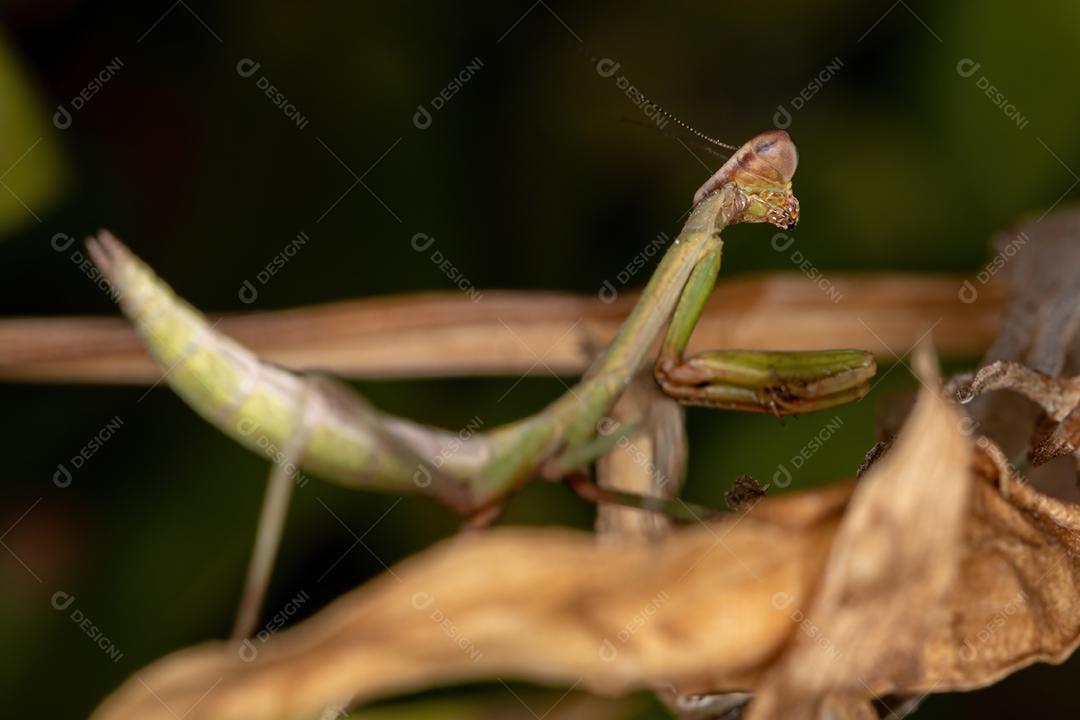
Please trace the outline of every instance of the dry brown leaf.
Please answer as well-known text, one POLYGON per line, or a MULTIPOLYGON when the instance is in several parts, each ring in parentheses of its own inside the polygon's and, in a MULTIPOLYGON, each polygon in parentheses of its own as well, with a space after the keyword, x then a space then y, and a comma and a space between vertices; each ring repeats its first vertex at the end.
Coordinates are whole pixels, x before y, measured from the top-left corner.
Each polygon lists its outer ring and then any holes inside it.
POLYGON ((785 717, 795 719, 876 717, 869 702, 921 674, 919 652, 932 626, 947 620, 939 602, 955 581, 970 485, 968 470, 972 443, 962 432, 958 409, 945 400, 930 351, 924 345, 916 353, 916 368, 925 387, 903 431, 888 452, 869 469, 852 498, 812 605, 799 607, 786 603, 793 613, 806 618, 789 649, 770 670, 748 715, 754 720, 785 717))
POLYGON ((99 720, 171 720, 174 712, 189 719, 316 717, 321 707, 349 698, 359 702, 447 683, 489 678, 522 679, 615 694, 642 687, 694 690, 753 687, 761 669, 788 638, 794 626, 788 614, 774 610, 770 598, 781 588, 799 605, 807 604, 851 488, 845 484, 810 494, 792 495, 761 503, 753 513, 713 525, 676 532, 663 544, 597 545, 594 535, 563 530, 497 529, 444 542, 338 601, 297 627, 256 645, 257 657, 245 663, 235 646, 213 643, 177 653, 140 672, 104 703, 94 716, 99 720))
MULTIPOLYGON (((1008 298, 999 335, 982 360, 982 366, 992 366, 999 362, 1018 365, 1054 378, 1080 375, 1080 208, 1072 207, 1030 219, 995 236, 992 250, 994 255, 983 275, 1003 277, 1008 290, 1008 298)), ((1038 406, 1016 393, 987 393, 973 401, 968 409, 980 433, 990 438, 1011 458, 1029 450, 1032 431, 1039 431, 1039 442, 1047 442, 1045 456, 1055 451, 1054 445, 1064 446, 1068 438, 1041 438, 1056 428, 1036 428, 1042 412, 1038 406)), ((1079 502, 1076 462, 1063 461, 1046 465, 1031 473, 1028 479, 1042 491, 1072 502, 1079 502)))
POLYGON ((938 624, 922 649, 924 673, 909 683, 909 691, 932 692, 948 689, 971 689, 989 685, 1016 670, 1036 662, 1062 663, 1080 644, 1080 506, 1045 495, 1016 475, 999 448, 986 438, 979 438, 974 465, 975 482, 959 577, 943 603, 951 621, 938 624))
POLYGON ((759 698, 751 707, 750 718, 846 718, 877 717, 870 703, 884 698, 983 687, 1035 662, 1063 662, 1080 644, 1080 506, 1050 497, 1021 479, 992 440, 979 436, 974 447, 960 433, 971 424, 939 397, 932 402, 924 391, 907 427, 884 458, 875 463, 851 501, 811 609, 805 613, 811 631, 799 634, 761 684, 759 698), (932 448, 909 431, 939 435, 940 444, 931 454, 919 456, 932 448), (971 471, 937 475, 932 468, 970 463, 971 471))
POLYGON ((315 718, 323 707, 346 700, 359 702, 448 683, 490 678, 522 679, 616 694, 640 687, 687 693, 740 689, 759 692, 754 718, 870 718, 874 698, 980 687, 1036 661, 1063 661, 1080 642, 1080 507, 1048 497, 1017 478, 993 443, 980 437, 975 449, 962 433, 958 411, 943 399, 931 374, 905 432, 851 493, 851 484, 763 500, 751 511, 705 527, 680 530, 661 543, 597 546, 593 536, 564 530, 498 530, 445 542, 332 604, 309 621, 244 651, 217 642, 177 653, 141 672, 106 701, 95 716, 100 720, 166 720, 176 713, 192 718, 315 718))
POLYGON ((1028 457, 1034 465, 1042 465, 1056 458, 1072 454, 1080 467, 1080 404, 1057 422, 1052 418, 1044 418, 1037 427, 1032 439, 1028 457))
MULTIPOLYGON (((324 706, 345 699, 359 701, 455 681, 499 677, 585 687, 611 694, 643 687, 689 692, 756 688, 775 657, 805 625, 797 610, 810 607, 830 549, 832 568, 842 557, 840 579, 869 581, 864 599, 873 603, 889 601, 902 614, 905 599, 879 594, 894 586, 877 580, 881 564, 894 558, 895 533, 883 543, 875 539, 883 526, 898 534, 927 501, 938 508, 932 527, 897 569, 903 578, 928 578, 926 605, 950 579, 949 562, 927 569, 909 558, 943 554, 937 543, 953 542, 967 474, 968 455, 943 400, 928 389, 905 439, 865 478, 847 515, 843 515, 850 484, 762 501, 751 511, 712 525, 677 532, 660 545, 596 546, 593 536, 554 530, 499 530, 442 544, 338 602, 309 621, 259 646, 256 659, 246 664, 235 649, 218 644, 190 650, 166 659, 134 678, 100 709, 99 719, 169 717, 163 703, 194 718, 311 716, 324 706), (858 540, 861 546, 842 548, 832 542, 842 519, 841 537, 858 540), (927 500, 951 482, 961 490, 927 500), (910 482, 924 489, 905 498, 910 482), (903 463, 908 454, 920 467, 903 463), (893 493, 901 500, 882 504, 893 493)), ((880 663, 868 680, 885 689, 889 675, 906 664, 896 654, 871 648, 880 663)), ((851 610, 857 628, 877 611, 857 604, 851 610)), ((854 658, 867 649, 854 646, 846 651, 854 658)), ((899 655, 913 655, 913 649, 904 645, 899 655)))
POLYGON ((1015 362, 997 361, 981 368, 974 376, 969 386, 960 390, 966 400, 994 390, 1010 390, 1037 403, 1045 414, 1036 425, 1028 450, 1028 455, 1034 465, 1042 465, 1058 457, 1075 453, 1080 445, 1080 378, 1059 378, 1037 371, 1015 362))

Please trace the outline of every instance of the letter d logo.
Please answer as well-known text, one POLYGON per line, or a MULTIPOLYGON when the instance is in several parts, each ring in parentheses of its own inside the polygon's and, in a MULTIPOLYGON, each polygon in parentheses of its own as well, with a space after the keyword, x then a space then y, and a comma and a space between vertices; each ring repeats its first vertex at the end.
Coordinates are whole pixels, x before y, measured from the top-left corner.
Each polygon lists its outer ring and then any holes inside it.
POLYGON ((432 116, 422 103, 417 107, 417 111, 413 117, 413 123, 416 128, 421 130, 425 130, 431 126, 432 122, 432 116))
POLYGON ((255 302, 258 296, 258 291, 249 280, 245 280, 238 293, 239 300, 247 305, 255 302))
POLYGON ((414 250, 418 252, 425 252, 435 241, 435 239, 425 233, 417 233, 412 236, 411 243, 414 250))
POLYGON ((606 304, 611 304, 617 299, 618 293, 615 287, 609 281, 605 280, 598 294, 600 301, 606 304))
POLYGON ((978 291, 970 281, 965 280, 958 294, 960 301, 966 304, 970 304, 975 302, 978 296, 978 291))
POLYGON ((67 129, 72 124, 72 117, 69 111, 61 103, 58 108, 53 117, 53 123, 55 127, 61 130, 67 129))
POLYGON ((790 113, 784 105, 778 105, 776 114, 774 112, 773 120, 774 126, 779 129, 787 129, 792 124, 792 117, 790 113))
POLYGON ((237 64, 236 68, 238 75, 244 78, 250 78, 261 66, 261 64, 250 58, 242 58, 237 64))
POLYGON ((963 58, 957 63, 956 70, 961 77, 968 78, 972 76, 980 68, 981 64, 969 58, 963 58))
POLYGON ((66 488, 70 486, 72 481, 72 474, 63 463, 57 465, 57 469, 53 476, 53 484, 60 488, 66 488))
POLYGON ((608 78, 613 76, 618 71, 620 64, 609 58, 603 58, 596 62, 597 73, 602 77, 608 78))
POLYGON ((73 595, 62 591, 57 591, 52 597, 51 603, 56 610, 65 610, 73 603, 75 599, 73 595))
POLYGON ((259 651, 249 639, 244 639, 238 649, 238 654, 241 660, 246 663, 250 663, 256 659, 259 651))

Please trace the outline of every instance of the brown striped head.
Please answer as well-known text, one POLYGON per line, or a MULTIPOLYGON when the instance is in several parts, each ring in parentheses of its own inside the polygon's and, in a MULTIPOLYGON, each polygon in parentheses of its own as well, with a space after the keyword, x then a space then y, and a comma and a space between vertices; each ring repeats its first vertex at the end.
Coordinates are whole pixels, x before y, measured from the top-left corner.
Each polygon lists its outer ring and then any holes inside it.
POLYGON ((694 195, 694 205, 733 182, 743 196, 737 204, 738 212, 731 222, 767 222, 782 228, 794 227, 799 218, 799 202, 792 192, 792 179, 798 163, 798 154, 793 142, 784 130, 772 130, 757 135, 738 149, 710 179, 694 195))

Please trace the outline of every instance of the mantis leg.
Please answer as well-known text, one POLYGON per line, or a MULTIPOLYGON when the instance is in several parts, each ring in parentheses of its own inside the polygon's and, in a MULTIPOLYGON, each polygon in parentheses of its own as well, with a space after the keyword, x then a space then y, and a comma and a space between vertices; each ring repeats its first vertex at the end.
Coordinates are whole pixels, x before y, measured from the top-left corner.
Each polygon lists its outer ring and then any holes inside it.
POLYGON ((721 265, 722 242, 717 238, 712 246, 696 264, 683 290, 669 325, 662 344, 656 367, 658 377, 664 375, 683 362, 683 354, 715 283, 721 265))
POLYGON ((241 640, 252 635, 257 626, 283 533, 297 470, 309 441, 312 424, 310 414, 312 408, 313 378, 306 378, 298 408, 296 429, 289 438, 280 456, 275 458, 269 476, 257 527, 255 542, 248 568, 243 591, 232 633, 232 640, 241 640))
POLYGON ((704 352, 685 359, 684 352, 714 284, 720 265, 721 243, 716 244, 696 265, 684 289, 664 339, 654 371, 658 382, 665 393, 685 404, 783 415, 810 412, 857 400, 868 392, 870 379, 877 370, 872 354, 859 350, 786 351, 730 350, 704 352))
MULTIPOLYGON (((256 532, 256 539, 249 565, 242 597, 232 632, 232 639, 241 640, 252 635, 258 623, 283 531, 292 491, 293 477, 283 464, 275 463, 271 470, 256 532)), ((292 457, 298 459, 303 453, 297 452, 292 457)))

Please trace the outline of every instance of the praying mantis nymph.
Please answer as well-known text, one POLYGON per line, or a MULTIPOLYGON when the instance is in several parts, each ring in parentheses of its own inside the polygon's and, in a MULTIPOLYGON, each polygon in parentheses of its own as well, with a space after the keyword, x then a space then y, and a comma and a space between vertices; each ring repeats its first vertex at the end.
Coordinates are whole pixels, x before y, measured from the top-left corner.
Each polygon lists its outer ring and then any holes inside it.
POLYGON ((454 433, 422 426, 324 391, 308 392, 310 381, 260 359, 213 328, 202 314, 181 300, 121 243, 105 231, 87 242, 90 254, 117 291, 121 305, 147 343, 150 353, 166 371, 165 380, 201 415, 235 440, 276 461, 302 427, 307 439, 298 453, 298 466, 345 485, 430 494, 464 514, 495 504, 552 460, 579 452, 597 433, 597 426, 639 371, 667 326, 654 371, 662 390, 683 403, 786 415, 825 409, 863 397, 876 370, 872 354, 859 350, 791 351, 723 350, 682 357, 690 336, 716 280, 723 248, 720 231, 736 223, 769 223, 787 229, 799 219, 799 206, 790 184, 797 165, 797 150, 786 132, 773 129, 746 142, 695 194, 693 208, 678 238, 667 251, 619 333, 576 386, 539 413, 461 442, 454 433), (430 459, 452 444, 457 450, 434 467, 430 459))

